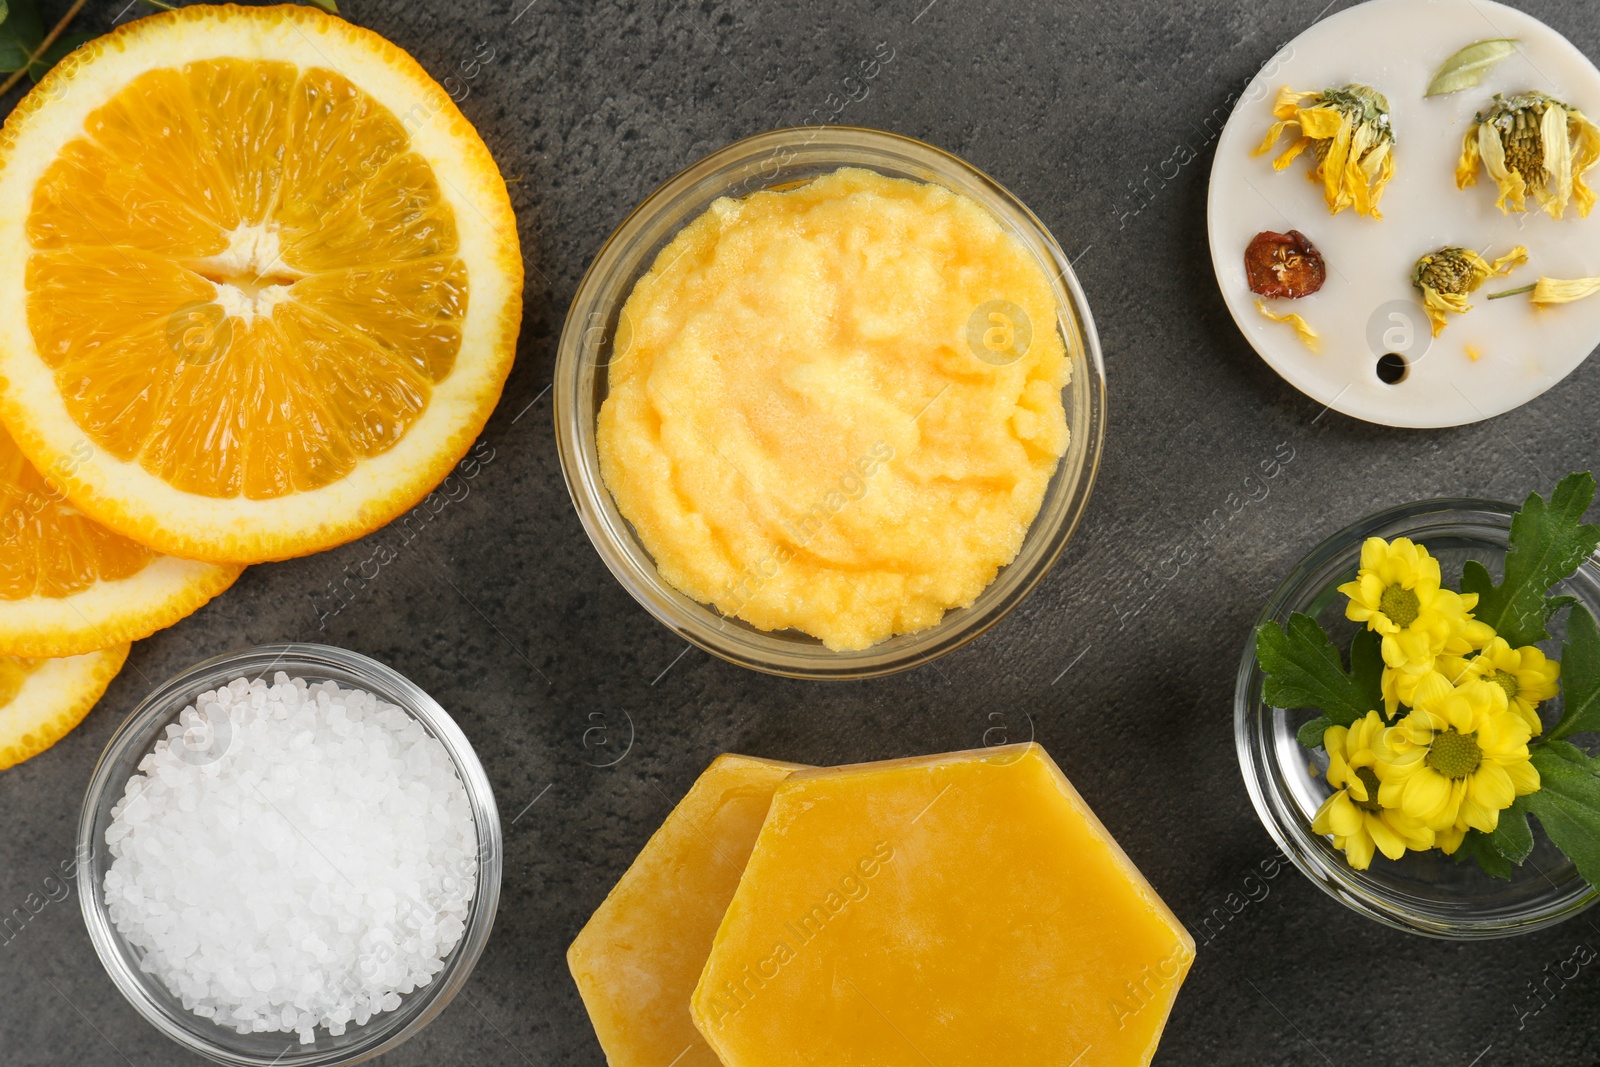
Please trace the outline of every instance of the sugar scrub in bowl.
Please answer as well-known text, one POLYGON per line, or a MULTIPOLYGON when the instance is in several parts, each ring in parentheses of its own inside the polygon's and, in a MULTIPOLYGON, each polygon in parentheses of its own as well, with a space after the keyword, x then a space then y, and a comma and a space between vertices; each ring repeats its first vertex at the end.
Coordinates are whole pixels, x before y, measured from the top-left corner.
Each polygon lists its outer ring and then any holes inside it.
POLYGON ((774 131, 722 149, 668 182, 625 221, 583 279, 563 334, 555 384, 558 440, 574 504, 603 558, 639 601, 685 638, 736 663, 795 677, 859 677, 913 667, 971 640, 1018 603, 1058 557, 1088 498, 1103 432, 1103 373, 1089 313, 1061 248, 1025 206, 972 166, 925 144, 879 131, 833 128, 774 131))
POLYGON ((488 934, 499 885, 499 821, 481 767, 454 722, 418 688, 379 663, 337 648, 276 645, 202 664, 153 693, 114 738, 94 777, 79 834, 95 873, 79 885, 91 933, 107 969, 137 1009, 175 1040, 221 1063, 351 1064, 400 1043, 438 1012, 464 981, 488 934))

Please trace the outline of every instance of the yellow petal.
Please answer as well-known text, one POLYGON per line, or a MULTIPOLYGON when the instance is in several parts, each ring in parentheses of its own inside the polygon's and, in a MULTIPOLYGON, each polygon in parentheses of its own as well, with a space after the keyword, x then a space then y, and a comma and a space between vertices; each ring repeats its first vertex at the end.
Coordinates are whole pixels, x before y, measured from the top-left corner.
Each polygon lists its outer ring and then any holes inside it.
MULTIPOLYGON (((1336 214, 1351 202, 1344 183, 1346 161, 1350 153, 1353 130, 1350 123, 1340 116, 1340 123, 1333 133, 1327 154, 1322 163, 1322 174, 1325 200, 1332 214, 1336 214)), ((1309 135, 1318 136, 1305 126, 1302 118, 1302 127, 1309 135)))
MULTIPOLYGON (((1515 247, 1507 254, 1495 260, 1490 265, 1490 276, 1508 273, 1516 266, 1526 262, 1528 258, 1528 250, 1521 245, 1515 247)), ((1474 598, 1473 604, 1467 605, 1469 609, 1477 604, 1474 598)))
POLYGON ((1348 864, 1354 869, 1365 870, 1369 868, 1374 852, 1374 843, 1372 837, 1364 833, 1360 833, 1349 837, 1345 841, 1344 850, 1348 864))
POLYGON ((1382 217, 1378 209, 1380 204, 1385 187, 1392 178, 1394 173, 1394 157, 1386 145, 1385 151, 1374 186, 1372 198, 1373 217, 1378 218, 1382 217))
POLYGON ((1439 669, 1425 672, 1418 680, 1407 703, 1414 705, 1430 704, 1442 698, 1452 691, 1453 685, 1439 669))
POLYGON ((1600 290, 1600 277, 1596 277, 1565 280, 1548 278, 1541 276, 1535 286, 1532 296, 1532 302, 1540 307, 1566 303, 1585 298, 1600 290))
POLYGON ((1320 94, 1315 91, 1296 91, 1287 86, 1282 86, 1274 103, 1273 112, 1275 117, 1285 120, 1293 119, 1299 108, 1300 101, 1320 94))
POLYGON ((1275 159, 1273 165, 1275 170, 1281 171, 1287 168, 1303 151, 1314 143, 1310 137, 1300 137, 1295 141, 1281 154, 1275 159))
POLYGON ((1498 824, 1499 809, 1488 807, 1468 798, 1462 802, 1458 812, 1457 823, 1471 829, 1476 829, 1484 833, 1493 833, 1498 824))
POLYGON ((1286 121, 1278 121, 1271 126, 1262 142, 1252 151, 1252 156, 1259 156, 1269 151, 1277 142, 1286 128, 1293 123, 1293 119, 1286 121))
POLYGON ((1262 315, 1276 322, 1285 323, 1292 327, 1301 341, 1314 353, 1320 353, 1320 338, 1316 331, 1299 315, 1294 313, 1276 314, 1269 310, 1259 299, 1256 306, 1262 315))
POLYGON ((1383 219, 1379 204, 1384 189, 1393 172, 1392 142, 1384 140, 1362 158, 1360 169, 1363 186, 1358 186, 1358 211, 1375 219, 1383 219), (1366 209, 1360 208, 1363 201, 1366 209))
POLYGON ((1575 128, 1574 135, 1575 145, 1573 163, 1573 196, 1581 217, 1587 217, 1595 202, 1597 194, 1584 183, 1584 174, 1600 160, 1600 128, 1580 112, 1574 111, 1569 113, 1570 124, 1575 128))
POLYGON ((1465 830, 1452 827, 1445 830, 1437 831, 1435 843, 1446 855, 1450 855, 1457 851, 1464 837, 1465 830))
POLYGON ((1568 133, 1567 111, 1553 102, 1547 108, 1542 118, 1541 129, 1544 151, 1544 168, 1549 177, 1549 188, 1541 198, 1553 218, 1560 219, 1572 194, 1572 151, 1568 133))
MULTIPOLYGON (((1514 783, 1505 769, 1493 761, 1485 761, 1475 774, 1469 778, 1469 796, 1473 803, 1490 812, 1496 812, 1510 806, 1515 798, 1514 783)), ((1492 823, 1487 829, 1494 828, 1492 823)))
POLYGON ((1328 808, 1327 821, 1332 833, 1341 836, 1348 836, 1359 832, 1363 824, 1362 813, 1349 798, 1347 794, 1342 791, 1334 796, 1334 803, 1328 808))
POLYGON ((1527 795, 1537 791, 1540 787, 1540 778, 1537 769, 1528 761, 1519 761, 1503 764, 1503 768, 1511 780, 1515 791, 1518 796, 1527 795))
POLYGON ((1421 770, 1408 777, 1401 795, 1400 809, 1408 815, 1430 825, 1436 825, 1453 821, 1445 817, 1450 802, 1450 782, 1441 775, 1427 770, 1421 770))
POLYGON ((1512 712, 1489 716, 1477 731, 1478 742, 1484 754, 1501 757, 1520 757, 1526 755, 1526 746, 1532 732, 1529 724, 1521 715, 1512 712))
POLYGON ((1354 129, 1350 148, 1341 180, 1342 189, 1351 200, 1358 214, 1369 215, 1371 210, 1369 190, 1362 167, 1362 159, 1371 147, 1373 136, 1372 128, 1362 123, 1354 129))
POLYGON ((1456 181, 1459 189, 1464 189, 1476 183, 1480 162, 1478 126, 1469 129, 1464 139, 1462 152, 1456 172, 1456 181))
POLYGON ((1493 124, 1485 122, 1478 127, 1479 152, 1486 171, 1495 180, 1499 193, 1496 204, 1503 211, 1525 211, 1525 183, 1520 175, 1508 169, 1505 162, 1504 149, 1499 133, 1493 124))
POLYGON ((1296 114, 1304 135, 1317 139, 1335 138, 1342 131, 1345 136, 1345 144, 1349 144, 1350 128, 1348 121, 1337 108, 1324 106, 1298 109, 1296 114))
POLYGON ((1366 812, 1364 822, 1364 829, 1380 851, 1390 860, 1398 860, 1405 852, 1405 843, 1401 836, 1378 815, 1366 812))
POLYGON ((1448 322, 1447 315, 1451 312, 1462 313, 1470 308, 1457 306, 1457 302, 1464 305, 1466 300, 1453 294, 1441 294, 1430 286, 1423 285, 1422 292, 1424 309, 1432 325, 1432 336, 1439 337, 1448 322))

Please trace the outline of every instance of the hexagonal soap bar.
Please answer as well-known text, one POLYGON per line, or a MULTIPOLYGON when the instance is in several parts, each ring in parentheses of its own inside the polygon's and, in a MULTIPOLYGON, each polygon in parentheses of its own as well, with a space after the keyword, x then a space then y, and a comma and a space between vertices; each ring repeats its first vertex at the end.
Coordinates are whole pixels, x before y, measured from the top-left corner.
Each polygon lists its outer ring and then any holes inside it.
POLYGON ((929 1063, 1017 1067, 1131 1067, 1148 1063, 1194 954, 1193 941, 1042 748, 1031 744, 880 763, 796 772, 779 783, 748 865, 722 921, 691 1003, 695 1023, 726 1067, 925 1067, 929 1063))

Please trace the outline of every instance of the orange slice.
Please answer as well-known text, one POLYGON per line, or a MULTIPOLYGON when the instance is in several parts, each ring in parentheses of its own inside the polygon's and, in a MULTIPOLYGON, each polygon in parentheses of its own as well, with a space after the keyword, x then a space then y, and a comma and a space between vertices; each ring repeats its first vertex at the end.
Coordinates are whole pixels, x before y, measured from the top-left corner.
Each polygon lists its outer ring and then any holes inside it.
POLYGON ((0 656, 53 657, 74 656, 146 636, 185 617, 231 585, 244 568, 185 560, 163 555, 105 528, 70 505, 54 482, 41 476, 0 428, 0 656))
POLYGON ((0 771, 45 751, 72 730, 91 710, 122 667, 130 650, 129 644, 124 643, 114 647, 68 658, 26 659, 0 655, 0 771))
POLYGON ((482 141, 448 96, 407 54, 376 35, 306 6, 238 7, 189 6, 132 23, 85 46, 55 68, 14 111, 0 138, 0 415, 35 466, 56 470, 71 501, 106 526, 166 553, 220 563, 290 558, 347 541, 382 526, 426 496, 468 449, 497 401, 512 362, 521 311, 522 260, 505 184, 482 141))

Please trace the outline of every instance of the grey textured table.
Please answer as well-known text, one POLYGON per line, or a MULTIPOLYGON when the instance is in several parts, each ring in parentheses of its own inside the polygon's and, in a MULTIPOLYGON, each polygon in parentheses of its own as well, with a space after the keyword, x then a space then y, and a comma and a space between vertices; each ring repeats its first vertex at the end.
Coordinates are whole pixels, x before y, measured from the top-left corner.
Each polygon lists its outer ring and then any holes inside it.
MULTIPOLYGON (((902 0, 874 8, 821 2, 515 0, 445 4, 348 0, 346 14, 409 49, 436 78, 474 73, 464 106, 508 176, 528 258, 525 326, 506 396, 484 432, 494 460, 343 612, 318 623, 329 585, 366 560, 385 532, 323 555, 249 570, 231 592, 182 624, 139 643, 98 709, 54 750, 0 777, 0 912, 21 904, 71 852, 79 802, 90 768, 118 721, 151 686, 201 658, 263 641, 321 640, 380 657, 436 695, 474 742, 496 791, 507 833, 504 890, 494 935, 464 994, 385 1064, 603 1064, 562 956, 571 938, 700 769, 725 749, 822 765, 972 747, 1032 729, 1199 941, 1198 959, 1168 1026, 1157 1064, 1585 1064, 1598 1061, 1600 980, 1589 968, 1540 1003, 1529 990, 1584 943, 1600 946, 1600 920, 1583 919, 1525 938, 1467 946, 1429 941, 1384 929, 1333 902, 1276 857, 1240 783, 1231 730, 1232 683, 1243 640, 1271 585, 1332 528, 1385 506, 1441 494, 1516 499, 1596 460, 1600 367, 1592 361, 1535 402, 1486 424, 1435 432, 1388 431, 1328 413, 1276 378, 1239 337, 1215 289, 1205 240, 1204 197, 1215 130, 1256 68, 1323 12, 1323 0, 1184 0, 1168 5, 902 0), (980 640, 929 667, 869 683, 824 685, 769 679, 690 650, 637 606, 594 554, 569 504, 554 450, 547 387, 564 312, 587 262, 622 216, 659 183, 715 146, 834 110, 847 78, 883 42, 894 58, 837 120, 910 134, 968 158, 1027 201, 1073 257, 1102 332, 1110 386, 1110 431, 1088 518, 1058 564, 1022 608, 980 640), (1264 496, 1246 478, 1273 456, 1290 456, 1264 496), (1175 574, 1168 560, 1183 545, 1194 560, 1175 574)), ((0 1064, 197 1064, 141 1021, 102 973, 72 899, 50 904, 0 948, 0 1064)), ((1599 58, 1600 20, 1587 0, 1518 0, 1599 58)), ((109 26, 122 4, 96 0, 81 18, 89 29, 109 26)))

